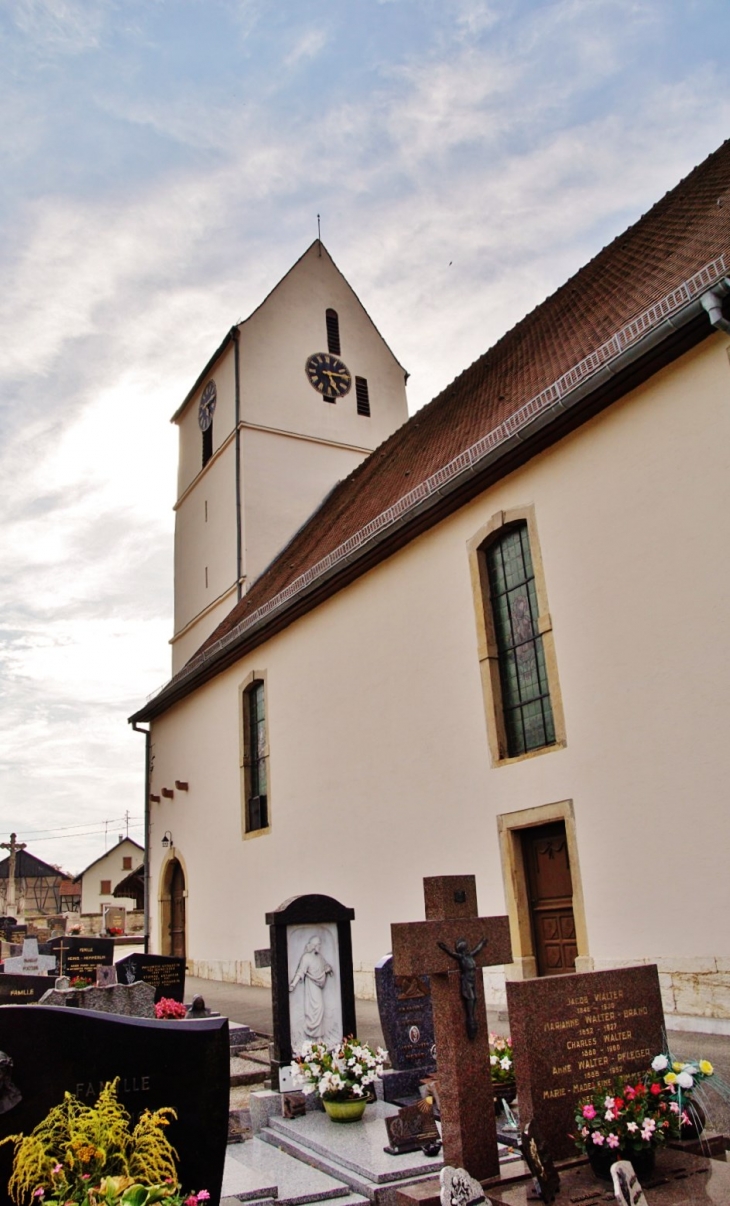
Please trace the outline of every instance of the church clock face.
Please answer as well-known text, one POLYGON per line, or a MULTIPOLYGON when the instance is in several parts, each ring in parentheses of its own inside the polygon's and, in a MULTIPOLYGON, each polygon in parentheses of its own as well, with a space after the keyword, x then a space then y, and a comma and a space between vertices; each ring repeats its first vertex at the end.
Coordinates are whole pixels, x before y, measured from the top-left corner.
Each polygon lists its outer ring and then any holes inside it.
POLYGON ((206 431, 211 425, 216 404, 217 394, 215 382, 211 380, 204 389, 200 400, 198 418, 201 431, 206 431))
POLYGON ((315 353, 308 358, 305 367, 305 371, 312 387, 320 393, 330 396, 343 397, 349 392, 352 384, 352 375, 341 359, 329 353, 315 353))

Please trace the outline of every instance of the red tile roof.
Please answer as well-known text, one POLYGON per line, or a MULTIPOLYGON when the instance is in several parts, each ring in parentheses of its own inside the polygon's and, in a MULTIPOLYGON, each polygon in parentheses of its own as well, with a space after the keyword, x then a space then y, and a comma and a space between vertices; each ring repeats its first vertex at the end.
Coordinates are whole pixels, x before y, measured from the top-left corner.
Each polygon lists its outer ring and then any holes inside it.
MULTIPOLYGON (((207 640, 187 666, 292 583, 423 482, 491 432, 628 325, 699 272, 705 265, 726 255, 730 263, 730 139, 640 219, 513 328, 426 406, 414 415, 338 485, 207 640)), ((705 290, 713 281, 705 273, 698 285, 705 290)), ((610 355, 620 349, 621 339, 612 342, 610 355)), ((608 357, 602 352, 597 363, 608 357)), ((145 708, 135 718, 145 717, 145 708)))
POLYGON ((206 649, 295 578, 422 481, 501 423, 504 419, 637 316, 699 270, 707 262, 730 250, 730 139, 639 220, 526 317, 389 438, 328 496, 324 503, 201 647, 206 649))

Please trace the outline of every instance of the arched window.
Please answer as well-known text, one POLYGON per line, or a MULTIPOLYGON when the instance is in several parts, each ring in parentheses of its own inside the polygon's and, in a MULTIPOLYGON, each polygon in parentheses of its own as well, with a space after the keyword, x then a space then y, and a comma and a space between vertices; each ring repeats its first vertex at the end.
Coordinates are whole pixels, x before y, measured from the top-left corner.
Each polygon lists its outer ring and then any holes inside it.
POLYGON ((340 355, 341 350, 338 313, 332 309, 326 309, 326 326, 327 332, 328 350, 331 354, 340 355))
POLYGON ((489 584, 489 595, 499 667, 503 714, 508 756, 515 756, 555 742, 555 732, 542 637, 538 625, 538 606, 527 525, 524 521, 517 524, 488 546, 486 553, 489 584))
POLYGON ((212 457, 213 447, 213 425, 212 418, 209 425, 202 433, 202 466, 204 467, 212 457))
POLYGON ((495 764, 565 745, 565 734, 552 629, 533 510, 530 506, 520 511, 500 512, 470 543, 480 659, 490 746, 495 764))
POLYGON ((242 699, 243 749, 244 829, 245 834, 267 829, 269 824, 268 791, 268 746, 265 701, 265 685, 262 679, 254 678, 244 690, 242 699))

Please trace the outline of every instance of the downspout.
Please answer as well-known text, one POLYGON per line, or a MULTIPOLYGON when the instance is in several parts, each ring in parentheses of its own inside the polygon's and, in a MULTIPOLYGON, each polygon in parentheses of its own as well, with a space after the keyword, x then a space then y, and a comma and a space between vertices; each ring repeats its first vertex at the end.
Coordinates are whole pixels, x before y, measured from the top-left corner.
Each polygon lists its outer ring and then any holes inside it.
POLYGON ((235 481, 236 503, 236 563, 237 601, 240 602, 242 595, 242 532, 241 507, 240 432, 240 329, 236 326, 232 331, 234 342, 235 396, 235 481))
POLYGON ((726 277, 711 290, 703 295, 701 299, 701 304, 708 314, 712 326, 718 329, 730 334, 730 321, 723 316, 722 307, 723 300, 730 292, 730 279, 726 277))
POLYGON ((149 953, 150 910, 150 803, 151 777, 151 730, 138 725, 136 722, 132 722, 133 730, 145 734, 145 793, 144 816, 144 932, 144 954, 149 953))

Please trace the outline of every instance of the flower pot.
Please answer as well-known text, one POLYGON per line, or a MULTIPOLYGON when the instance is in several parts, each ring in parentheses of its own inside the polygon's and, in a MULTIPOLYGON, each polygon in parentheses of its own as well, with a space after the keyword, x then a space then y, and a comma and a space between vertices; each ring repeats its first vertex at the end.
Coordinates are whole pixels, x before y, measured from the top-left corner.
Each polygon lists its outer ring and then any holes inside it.
POLYGON ((682 1121, 680 1129, 680 1140, 693 1140, 699 1138, 704 1129, 706 1121, 705 1113, 701 1105, 689 1096, 685 1096, 682 1105, 683 1113, 687 1115, 688 1121, 682 1121))
POLYGON ((340 1101, 323 1099, 323 1104, 326 1112, 333 1122, 344 1123, 354 1122, 362 1119, 367 1103, 367 1099, 356 1099, 340 1101))
POLYGON ((638 1151, 607 1148, 605 1144, 601 1146, 590 1143, 586 1152, 592 1170, 597 1177, 607 1181, 611 1180, 611 1167, 617 1160, 627 1160, 633 1165, 637 1178, 642 1183, 652 1176, 654 1170, 656 1150, 653 1146, 638 1151))
POLYGON ((517 1094, 517 1088, 515 1080, 501 1082, 492 1082, 494 1100, 495 1114, 499 1116, 502 1113, 501 1104, 504 1099, 510 1106, 514 1101, 517 1094))

